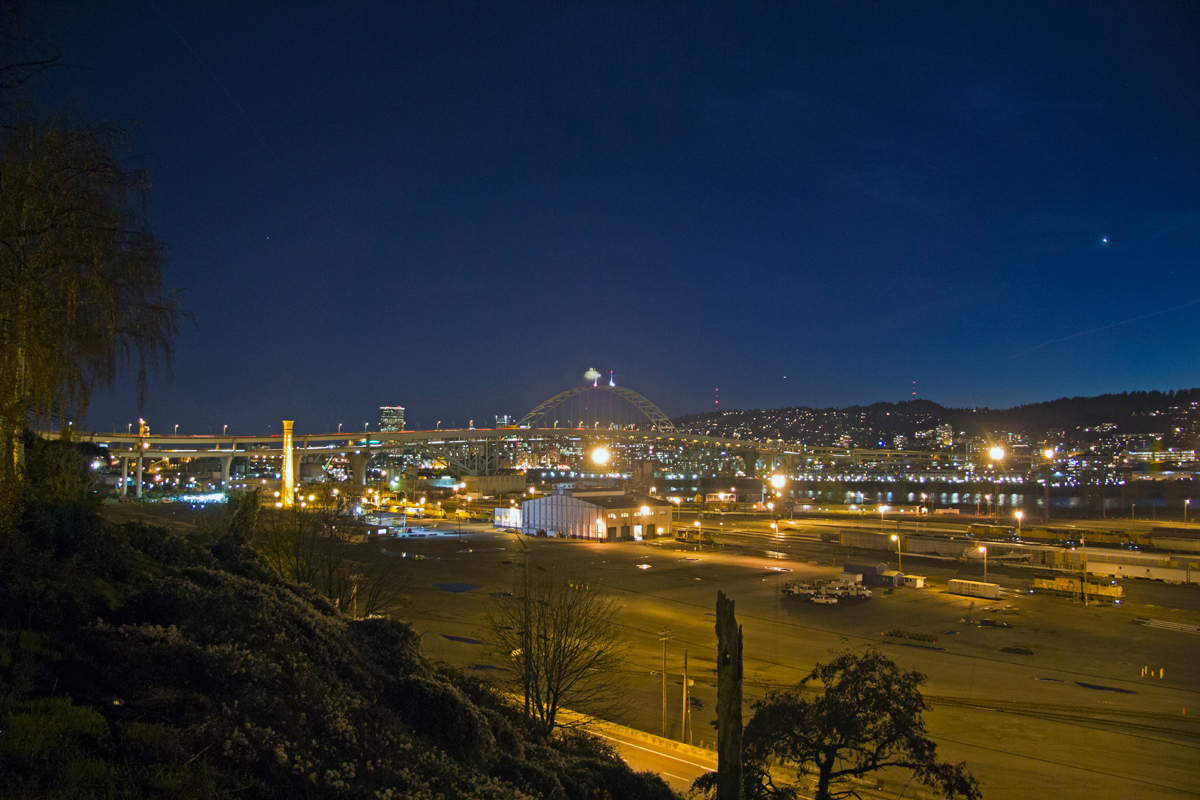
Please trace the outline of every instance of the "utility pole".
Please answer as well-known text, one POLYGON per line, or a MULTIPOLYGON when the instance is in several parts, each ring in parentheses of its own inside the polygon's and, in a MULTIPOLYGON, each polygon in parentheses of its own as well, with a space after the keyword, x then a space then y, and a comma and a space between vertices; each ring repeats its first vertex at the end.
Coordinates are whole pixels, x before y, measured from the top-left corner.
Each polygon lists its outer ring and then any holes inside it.
POLYGON ((742 649, 742 630, 737 624, 734 612, 735 603, 718 590, 716 612, 718 695, 717 706, 718 728, 717 740, 718 760, 716 800, 743 800, 742 758, 742 690, 743 672, 742 649))
POLYGON ((1086 551, 1086 535, 1081 535, 1081 588, 1083 600, 1086 608, 1088 604, 1087 592, 1086 551))
POLYGON ((668 635, 673 631, 665 630, 658 633, 663 644, 662 692, 662 735, 665 739, 667 735, 667 729, 666 694, 667 672, 667 643, 672 637, 668 635))
POLYGON ((680 741, 686 744, 688 741, 687 733, 688 733, 687 723, 689 715, 688 698, 688 675, 687 671, 688 661, 688 652, 685 648, 683 667, 681 729, 680 741))

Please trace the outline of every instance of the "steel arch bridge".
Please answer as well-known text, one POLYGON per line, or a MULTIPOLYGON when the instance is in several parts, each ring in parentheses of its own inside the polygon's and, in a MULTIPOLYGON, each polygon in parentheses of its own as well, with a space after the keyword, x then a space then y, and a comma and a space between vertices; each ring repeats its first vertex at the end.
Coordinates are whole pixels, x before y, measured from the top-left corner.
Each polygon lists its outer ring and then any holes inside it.
POLYGON ((548 399, 526 414, 518 423, 518 427, 536 427, 536 422, 567 400, 581 393, 595 389, 608 391, 624 399, 645 415, 651 424, 651 429, 663 432, 678 432, 670 420, 657 406, 640 394, 629 389, 610 385, 578 387, 562 392, 548 399))

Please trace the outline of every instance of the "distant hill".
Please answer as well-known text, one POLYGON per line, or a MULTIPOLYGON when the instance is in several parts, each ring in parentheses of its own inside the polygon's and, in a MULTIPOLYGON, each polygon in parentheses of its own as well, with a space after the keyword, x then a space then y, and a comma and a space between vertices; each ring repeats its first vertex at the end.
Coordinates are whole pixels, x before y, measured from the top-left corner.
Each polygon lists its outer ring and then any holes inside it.
POLYGON ((1115 434, 1163 434, 1162 446, 1194 446, 1200 431, 1200 388, 1164 392, 1152 391, 1057 399, 1000 410, 984 408, 947 408, 927 400, 817 409, 806 407, 713 412, 683 416, 673 420, 676 426, 688 432, 745 438, 777 439, 817 446, 845 445, 859 447, 893 446, 894 437, 905 436, 909 447, 931 446, 937 439, 928 433, 941 425, 950 425, 957 436, 973 437, 1005 432, 1037 442, 1047 437, 1047 432, 1061 431, 1063 441, 1070 443, 1090 441, 1115 434))

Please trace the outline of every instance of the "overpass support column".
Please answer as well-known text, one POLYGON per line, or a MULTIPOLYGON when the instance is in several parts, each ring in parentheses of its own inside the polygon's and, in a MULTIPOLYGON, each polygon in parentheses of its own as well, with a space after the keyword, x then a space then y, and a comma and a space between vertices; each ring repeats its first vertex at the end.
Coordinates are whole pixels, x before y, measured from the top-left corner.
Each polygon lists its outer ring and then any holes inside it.
POLYGON ((746 477, 751 478, 757 477, 757 465, 760 454, 759 450, 743 450, 740 454, 744 464, 743 470, 746 477))
POLYGON ((353 484, 357 486, 365 486, 365 474, 367 465, 371 457, 371 452, 368 450, 364 452, 357 452, 346 454, 351 466, 353 484))
POLYGON ((128 481, 128 476, 129 458, 121 457, 121 480, 119 493, 121 497, 127 497, 128 481))
POLYGON ((220 456, 221 472, 221 488, 227 490, 232 456, 220 456))
POLYGON ((136 498, 141 499, 143 492, 143 454, 139 449, 136 462, 136 477, 135 494, 136 498))
POLYGON ((281 500, 284 506, 291 506, 294 502, 295 476, 293 464, 292 435, 294 420, 283 420, 282 462, 281 471, 281 500))

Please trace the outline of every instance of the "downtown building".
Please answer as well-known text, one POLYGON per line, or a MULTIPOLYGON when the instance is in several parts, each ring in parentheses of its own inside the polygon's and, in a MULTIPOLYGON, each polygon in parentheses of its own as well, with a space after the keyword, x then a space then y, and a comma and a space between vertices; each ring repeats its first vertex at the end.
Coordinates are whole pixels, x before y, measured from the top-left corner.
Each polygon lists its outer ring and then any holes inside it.
POLYGON ((404 430, 405 424, 404 408, 397 406, 385 406, 380 408, 380 432, 398 432, 404 430))

